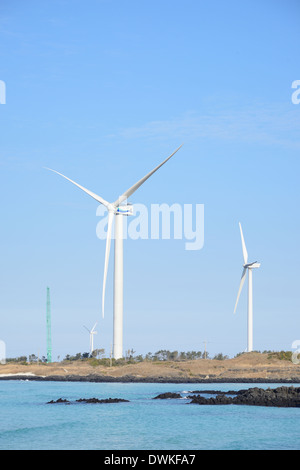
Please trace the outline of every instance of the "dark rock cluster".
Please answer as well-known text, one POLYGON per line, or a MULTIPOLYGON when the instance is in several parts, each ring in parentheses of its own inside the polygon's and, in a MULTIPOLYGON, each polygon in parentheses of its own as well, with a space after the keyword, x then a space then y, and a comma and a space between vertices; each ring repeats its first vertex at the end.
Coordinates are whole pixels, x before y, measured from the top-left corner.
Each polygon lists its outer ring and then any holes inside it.
POLYGON ((254 406, 277 407, 300 407, 300 388, 288 387, 280 387, 276 389, 268 389, 266 390, 255 387, 250 389, 227 393, 222 392, 217 394, 216 397, 206 398, 200 395, 190 396, 191 400, 191 404, 208 405, 243 405, 254 406), (227 396, 231 394, 236 396, 233 397, 227 396))
POLYGON ((156 399, 176 399, 181 398, 181 395, 177 393, 166 392, 168 393, 164 393, 159 395, 153 398, 156 399))
POLYGON ((288 387, 283 386, 276 389, 270 389, 265 390, 260 388, 252 388, 245 390, 222 392, 224 391, 208 390, 197 390, 189 393, 195 394, 183 397, 179 394, 175 393, 165 393, 157 396, 153 399, 175 399, 182 398, 191 399, 190 404, 207 405, 243 405, 254 406, 277 407, 300 407, 300 388, 288 387), (215 395, 214 397, 206 398, 203 395, 206 394, 215 395))
POLYGON ((83 403, 91 404, 110 403, 116 403, 125 402, 129 402, 129 400, 122 399, 118 398, 113 398, 103 399, 91 398, 89 399, 80 399, 76 400, 76 402, 83 403))
POLYGON ((208 399, 201 396, 202 395, 197 395, 193 397, 188 397, 192 399, 191 404, 206 405, 226 405, 233 404, 233 399, 223 394, 221 395, 217 395, 216 397, 212 397, 208 399))
POLYGON ((69 401, 65 399, 59 398, 58 400, 54 401, 53 400, 47 403, 48 404, 70 404, 70 402, 69 401))
MULTIPOLYGON (((95 404, 119 403, 122 402, 129 402, 128 400, 117 398, 100 399, 94 398, 90 398, 86 399, 82 398, 77 400, 76 399, 75 403, 95 404)), ((59 398, 58 400, 54 401, 53 400, 47 403, 48 404, 71 404, 71 402, 65 399, 59 398)))

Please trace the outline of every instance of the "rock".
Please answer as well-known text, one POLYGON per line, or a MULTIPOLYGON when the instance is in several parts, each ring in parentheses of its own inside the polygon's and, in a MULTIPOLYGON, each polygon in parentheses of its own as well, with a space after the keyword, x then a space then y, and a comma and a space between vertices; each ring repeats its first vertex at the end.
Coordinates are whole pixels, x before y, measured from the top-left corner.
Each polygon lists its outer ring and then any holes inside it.
POLYGON ((67 404, 71 403, 69 401, 65 399, 59 398, 58 400, 54 401, 53 400, 47 403, 48 404, 58 404, 60 403, 67 404))
POLYGON ((227 395, 221 394, 223 395, 217 395, 216 397, 212 397, 208 399, 201 396, 202 395, 197 395, 193 397, 191 397, 192 399, 191 403, 193 404, 208 405, 227 405, 232 404, 232 398, 225 396, 227 395))
POLYGON ((235 392, 236 396, 232 398, 223 394, 207 399, 199 395, 191 396, 192 399, 191 404, 208 405, 241 405, 254 406, 277 407, 300 407, 300 388, 288 387, 280 387, 276 389, 268 389, 266 390, 255 387, 247 390, 242 390, 235 392))
POLYGON ((129 400, 122 399, 118 398, 113 398, 103 399, 91 398, 89 399, 79 399, 75 401, 77 402, 91 404, 95 404, 112 403, 129 402, 129 400))
POLYGON ((166 392, 168 393, 164 393, 157 396, 152 399, 177 399, 181 398, 181 395, 176 393, 166 392))
POLYGON ((300 388, 288 387, 280 387, 276 389, 269 389, 265 390, 257 388, 250 389, 245 391, 237 396, 233 400, 235 404, 242 404, 254 406, 263 406, 286 407, 300 407, 300 388))
MULTIPOLYGON (((99 399, 95 398, 91 398, 87 399, 82 398, 75 401, 78 403, 96 404, 109 403, 129 402, 128 400, 117 398, 99 399)), ((71 404, 71 402, 67 400, 60 398, 58 400, 49 402, 46 404, 61 404, 59 403, 67 404, 71 404)))

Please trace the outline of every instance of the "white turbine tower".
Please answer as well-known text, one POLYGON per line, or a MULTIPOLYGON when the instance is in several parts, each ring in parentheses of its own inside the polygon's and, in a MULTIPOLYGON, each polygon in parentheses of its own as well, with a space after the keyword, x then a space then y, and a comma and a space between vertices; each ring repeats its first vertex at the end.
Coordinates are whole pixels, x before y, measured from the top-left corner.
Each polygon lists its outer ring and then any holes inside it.
POLYGON ((247 270, 248 272, 248 343, 247 352, 253 352, 253 289, 252 270, 260 267, 262 265, 257 262, 252 263, 248 263, 248 254, 244 238, 241 224, 239 222, 241 236, 243 256, 244 260, 243 270, 239 289, 236 303, 234 313, 236 313, 236 311, 241 292, 246 278, 247 270))
POLYGON ((115 216, 115 248, 114 271, 114 313, 113 322, 114 326, 113 337, 113 358, 118 359, 123 356, 123 216, 133 215, 133 210, 132 205, 128 203, 122 204, 147 180, 173 156, 182 146, 182 145, 166 159, 149 173, 130 188, 114 202, 110 203, 99 196, 92 192, 55 170, 48 169, 58 174, 74 184, 108 209, 108 223, 103 282, 102 301, 102 314, 104 318, 105 291, 111 242, 112 226, 115 216))
POLYGON ((97 335, 97 331, 95 331, 95 328, 97 324, 97 321, 91 330, 89 330, 85 325, 84 328, 89 332, 90 338, 90 354, 91 356, 94 350, 94 338, 93 338, 96 333, 97 335))

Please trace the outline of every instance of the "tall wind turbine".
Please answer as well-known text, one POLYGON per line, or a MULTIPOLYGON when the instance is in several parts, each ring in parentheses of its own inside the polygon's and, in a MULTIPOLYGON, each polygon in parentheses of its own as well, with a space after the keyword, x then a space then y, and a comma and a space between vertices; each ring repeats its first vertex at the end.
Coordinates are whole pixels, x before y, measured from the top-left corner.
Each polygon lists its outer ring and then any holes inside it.
POLYGON ((95 330, 95 328, 97 324, 97 321, 91 330, 89 330, 85 325, 84 328, 89 332, 90 338, 90 354, 91 356, 94 350, 94 338, 93 338, 95 334, 97 334, 97 332, 95 330))
POLYGON ((257 262, 252 263, 248 263, 248 254, 243 234, 241 223, 239 223, 240 230, 241 236, 242 247, 244 262, 242 275, 239 289, 236 303, 234 313, 236 313, 236 311, 240 296, 246 277, 248 270, 248 343, 247 352, 253 352, 253 285, 252 274, 253 274, 252 270, 260 267, 262 265, 257 262))
POLYGON ((182 146, 182 145, 167 158, 144 177, 126 191, 115 202, 110 203, 101 197, 68 178, 55 170, 48 169, 60 175, 78 187, 97 201, 105 206, 108 210, 108 223, 105 258, 102 297, 102 315, 104 315, 105 291, 111 242, 112 226, 115 217, 115 248, 114 271, 114 292, 113 345, 113 358, 118 359, 123 356, 123 216, 133 215, 133 209, 131 204, 127 203, 123 204, 130 196, 134 194, 136 190, 170 159, 182 146))

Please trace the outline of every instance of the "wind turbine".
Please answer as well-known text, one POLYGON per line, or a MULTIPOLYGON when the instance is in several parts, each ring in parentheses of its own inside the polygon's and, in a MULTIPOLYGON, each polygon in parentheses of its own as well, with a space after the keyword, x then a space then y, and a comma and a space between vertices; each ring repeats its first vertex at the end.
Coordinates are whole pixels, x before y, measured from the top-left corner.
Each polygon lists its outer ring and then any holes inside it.
POLYGON ((98 333, 95 330, 95 328, 97 324, 97 321, 91 330, 89 330, 85 325, 84 328, 89 332, 90 338, 90 354, 91 356, 94 350, 94 340, 93 336, 98 333))
POLYGON ((246 278, 247 272, 248 270, 248 343, 247 352, 253 352, 253 283, 252 274, 253 274, 252 270, 260 267, 262 265, 257 262, 252 263, 248 263, 248 255, 242 229, 241 223, 239 223, 240 231, 241 235, 242 247, 244 262, 242 275, 236 303, 234 313, 236 313, 236 311, 241 292, 246 278))
POLYGON ((110 203, 101 197, 68 178, 55 170, 49 169, 63 177, 78 187, 97 201, 105 206, 108 210, 108 221, 107 236, 105 258, 102 297, 102 315, 104 315, 105 291, 111 242, 112 226, 115 217, 115 239, 114 280, 114 296, 113 339, 113 358, 118 359, 123 356, 123 216, 133 215, 133 209, 131 204, 127 203, 123 204, 130 196, 134 194, 137 189, 159 169, 182 147, 182 145, 160 164, 130 188, 114 202, 110 203))

